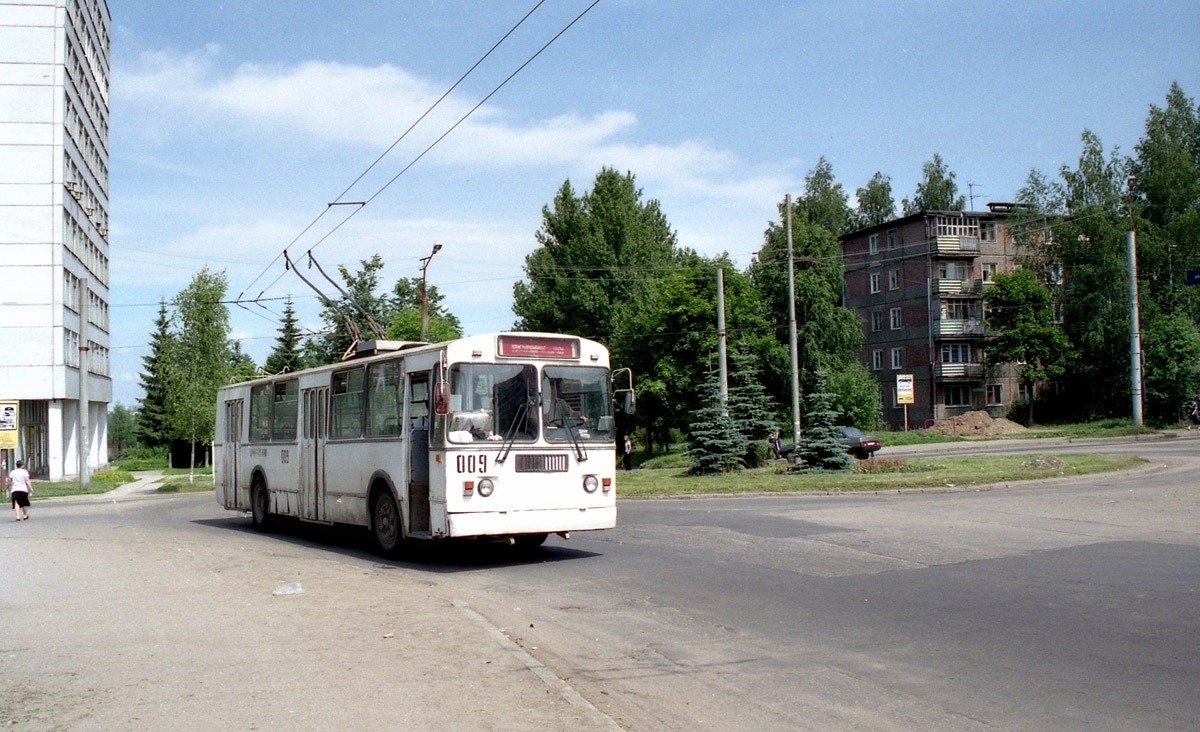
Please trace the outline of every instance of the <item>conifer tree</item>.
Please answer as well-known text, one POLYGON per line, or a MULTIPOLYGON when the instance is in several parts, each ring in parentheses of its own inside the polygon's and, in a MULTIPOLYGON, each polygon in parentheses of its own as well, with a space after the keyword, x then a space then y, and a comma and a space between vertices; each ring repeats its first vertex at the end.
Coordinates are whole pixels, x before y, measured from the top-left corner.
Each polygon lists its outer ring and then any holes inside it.
POLYGON ((169 352, 174 338, 169 329, 170 322, 166 303, 162 300, 151 338, 151 352, 143 358, 143 369, 140 375, 140 384, 144 391, 136 417, 136 432, 138 443, 150 447, 156 447, 167 444, 170 440, 167 419, 167 401, 166 373, 169 363, 169 352))
POLYGON ((703 406, 694 412, 689 428, 689 455, 691 462, 691 472, 699 474, 731 471, 740 468, 748 446, 747 438, 737 429, 732 418, 723 412, 716 379, 712 378, 708 382, 703 406))
POLYGON ((264 372, 275 374, 302 369, 301 340, 301 335, 292 301, 290 297, 286 301, 274 349, 263 364, 264 372))
POLYGON ((806 423, 799 447, 799 454, 805 464, 801 469, 810 470, 842 470, 849 466, 852 459, 842 442, 835 423, 837 414, 832 405, 835 395, 829 390, 829 379, 826 372, 820 371, 816 373, 817 391, 808 395, 809 408, 806 414, 806 423))
POLYGON ((747 449, 743 457, 743 463, 748 467, 756 467, 761 464, 766 454, 765 440, 778 429, 775 420, 776 406, 759 379, 758 364, 753 354, 747 350, 739 348, 731 353, 730 384, 728 398, 728 409, 729 415, 737 429, 747 440, 747 449))

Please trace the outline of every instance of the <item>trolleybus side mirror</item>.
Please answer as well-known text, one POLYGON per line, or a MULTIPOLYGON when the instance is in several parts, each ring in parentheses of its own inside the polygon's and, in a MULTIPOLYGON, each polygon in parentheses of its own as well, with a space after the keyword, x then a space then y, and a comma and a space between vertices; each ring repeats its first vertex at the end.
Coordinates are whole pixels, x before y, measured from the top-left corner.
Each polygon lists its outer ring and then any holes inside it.
POLYGON ((624 393, 624 411, 628 414, 635 414, 636 401, 634 392, 631 390, 624 393))
POLYGON ((443 381, 435 382, 434 391, 434 410, 437 415, 444 416, 448 414, 450 402, 449 396, 448 383, 443 381))

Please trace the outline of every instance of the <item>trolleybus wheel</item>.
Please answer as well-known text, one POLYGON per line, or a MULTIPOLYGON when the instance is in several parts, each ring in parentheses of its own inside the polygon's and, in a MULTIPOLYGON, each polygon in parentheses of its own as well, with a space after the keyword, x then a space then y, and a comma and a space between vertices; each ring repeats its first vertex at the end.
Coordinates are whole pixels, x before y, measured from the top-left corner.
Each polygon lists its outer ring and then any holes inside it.
POLYGON ((372 503, 371 514, 371 528, 373 541, 378 552, 385 557, 394 557, 398 552, 401 546, 403 537, 400 512, 394 498, 388 490, 380 490, 376 494, 372 503))
POLYGON ((548 535, 545 533, 537 533, 533 534, 523 534, 514 536, 516 546, 520 548, 531 549, 541 546, 546 540, 548 535))
POLYGON ((258 531, 267 532, 273 529, 273 518, 270 512, 269 501, 269 496, 261 477, 255 477, 251 487, 251 515, 253 527, 258 531))

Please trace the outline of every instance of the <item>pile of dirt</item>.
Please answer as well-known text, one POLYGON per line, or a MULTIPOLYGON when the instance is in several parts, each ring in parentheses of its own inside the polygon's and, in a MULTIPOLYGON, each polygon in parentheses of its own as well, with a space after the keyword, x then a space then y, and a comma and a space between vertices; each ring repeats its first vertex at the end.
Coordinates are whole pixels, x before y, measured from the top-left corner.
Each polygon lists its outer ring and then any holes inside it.
POLYGON ((937 420, 927 431, 936 433, 966 437, 978 436, 983 437, 1003 435, 1026 432, 1027 428, 1005 418, 994 418, 985 411, 978 410, 951 417, 937 420))

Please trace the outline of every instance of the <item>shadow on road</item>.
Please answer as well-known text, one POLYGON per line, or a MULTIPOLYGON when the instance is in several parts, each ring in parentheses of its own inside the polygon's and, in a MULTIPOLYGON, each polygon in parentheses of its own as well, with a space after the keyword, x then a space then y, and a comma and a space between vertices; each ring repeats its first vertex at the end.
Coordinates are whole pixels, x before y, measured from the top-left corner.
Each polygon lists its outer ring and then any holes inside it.
MULTIPOLYGON (((409 540, 396 559, 382 559, 373 551, 368 533, 360 527, 312 524, 293 519, 279 518, 277 526, 270 534, 272 539, 304 547, 316 548, 346 556, 374 562, 378 568, 411 569, 436 573, 445 573, 583 559, 602 556, 596 553, 563 546, 560 539, 552 535, 543 546, 534 548, 513 546, 497 541, 468 538, 431 541, 409 540)), ((197 519, 193 523, 206 527, 253 535, 262 535, 253 528, 248 518, 232 516, 218 519, 197 519)))

